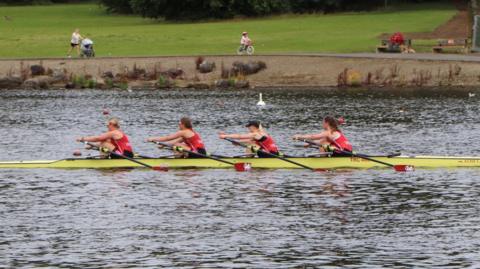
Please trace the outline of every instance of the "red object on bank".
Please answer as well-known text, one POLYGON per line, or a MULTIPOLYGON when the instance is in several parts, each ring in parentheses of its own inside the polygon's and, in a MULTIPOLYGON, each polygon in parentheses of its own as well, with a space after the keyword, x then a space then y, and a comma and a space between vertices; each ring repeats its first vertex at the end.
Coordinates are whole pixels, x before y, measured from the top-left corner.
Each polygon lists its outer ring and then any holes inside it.
POLYGON ((398 32, 396 33, 395 33, 390 37, 390 41, 392 44, 399 45, 404 45, 405 43, 405 39, 402 33, 398 32))

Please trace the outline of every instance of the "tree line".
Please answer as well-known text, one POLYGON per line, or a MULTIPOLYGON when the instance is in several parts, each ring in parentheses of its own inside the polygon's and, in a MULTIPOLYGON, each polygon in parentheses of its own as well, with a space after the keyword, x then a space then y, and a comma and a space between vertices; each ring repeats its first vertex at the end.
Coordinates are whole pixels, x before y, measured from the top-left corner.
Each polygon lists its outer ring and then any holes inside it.
POLYGON ((318 13, 316 12, 328 13, 342 11, 363 11, 375 9, 382 7, 388 3, 397 2, 424 2, 429 1, 433 2, 436 0, 370 0, 366 1, 352 0, 98 0, 111 12, 119 13, 136 14, 150 18, 163 18, 167 20, 197 20, 214 18, 215 19, 224 19, 239 16, 253 17, 277 14, 292 13, 318 13))
MULTIPOLYGON (((126 14, 136 14, 144 17, 157 19, 162 18, 168 20, 188 20, 217 19, 225 19, 237 16, 253 17, 287 13, 328 13, 340 11, 349 11, 370 10, 378 8, 383 6, 387 3, 396 2, 414 2, 435 1, 433 0, 370 0, 366 1, 352 0, 96 0, 110 12, 126 14)), ((0 4, 30 4, 53 3, 80 2, 92 2, 92 0, 0 0, 0 4)))
POLYGON ((368 10, 376 8, 384 4, 384 0, 371 0, 367 1, 349 0, 99 0, 109 11, 119 13, 138 14, 150 18, 164 18, 168 20, 195 20, 213 18, 220 19, 231 18, 235 16, 245 16, 249 17, 270 15, 274 14, 291 13, 333 12, 347 10, 368 10))
POLYGON ((85 1, 79 0, 0 0, 0 4, 15 5, 38 5, 43 4, 62 3, 82 2, 90 2, 92 1, 83 0, 85 1))

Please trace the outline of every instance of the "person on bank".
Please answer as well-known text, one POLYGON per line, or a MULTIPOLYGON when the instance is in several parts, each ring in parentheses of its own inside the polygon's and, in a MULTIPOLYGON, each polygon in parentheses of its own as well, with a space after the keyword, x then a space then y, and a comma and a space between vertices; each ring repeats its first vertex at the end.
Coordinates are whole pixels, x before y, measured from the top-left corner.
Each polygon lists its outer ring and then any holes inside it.
MULTIPOLYGON (((119 119, 113 118, 108 121, 107 126, 108 131, 100 135, 96 136, 87 136, 81 137, 76 140, 79 142, 90 142, 101 148, 105 148, 114 153, 128 157, 132 158, 134 157, 133 150, 128 137, 120 128, 119 119)), ((106 157, 113 158, 120 158, 114 155, 109 155, 106 157)))
POLYGON ((265 152, 276 155, 279 155, 279 150, 274 140, 264 129, 259 121, 251 121, 244 127, 248 128, 249 133, 241 134, 226 134, 222 131, 219 135, 219 138, 222 139, 229 138, 238 140, 239 142, 258 147, 261 151, 248 150, 247 154, 251 154, 255 153, 258 157, 263 158, 269 158, 273 157, 263 153, 265 152))
POLYGON ((80 56, 80 45, 83 38, 80 33, 80 31, 78 28, 74 30, 71 37, 70 46, 69 50, 67 54, 68 57, 71 58, 71 54, 74 49, 76 49, 77 53, 77 56, 80 56))
POLYGON ((304 139, 306 140, 310 140, 321 146, 320 147, 320 152, 331 152, 337 156, 342 155, 349 156, 351 155, 343 154, 337 150, 343 151, 352 152, 353 148, 351 144, 339 128, 339 123, 334 117, 328 116, 323 119, 323 129, 324 129, 321 133, 313 134, 309 134, 301 135, 303 134, 298 134, 293 137, 294 140, 300 140, 304 139))
POLYGON ((242 46, 242 50, 246 50, 248 47, 252 45, 252 40, 249 38, 248 33, 249 32, 243 32, 242 35, 240 42, 241 46, 242 46))
MULTIPOLYGON (((166 136, 156 137, 151 137, 146 140, 149 142, 164 142, 170 145, 175 147, 177 146, 183 149, 204 155, 208 155, 203 141, 198 133, 194 131, 193 126, 191 119, 187 117, 182 117, 178 125, 179 130, 172 134, 166 136)), ((182 157, 199 157, 197 156, 188 156, 188 154, 182 157)), ((182 154, 182 152, 178 152, 182 154)))

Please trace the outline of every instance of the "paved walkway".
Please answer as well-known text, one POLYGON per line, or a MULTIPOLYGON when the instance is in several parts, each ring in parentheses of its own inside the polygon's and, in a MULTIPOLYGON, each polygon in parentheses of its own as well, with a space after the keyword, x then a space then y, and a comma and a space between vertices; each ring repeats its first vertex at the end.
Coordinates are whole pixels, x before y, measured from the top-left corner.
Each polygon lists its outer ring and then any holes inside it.
MULTIPOLYGON (((476 62, 480 62, 480 54, 467 54, 469 55, 461 54, 444 54, 422 53, 405 54, 399 53, 360 53, 338 54, 334 54, 321 53, 317 54, 312 55, 327 57, 353 58, 362 58, 385 59, 400 59, 417 60, 440 61, 457 61, 476 62)), ((309 54, 305 56, 309 56, 309 54)))
MULTIPOLYGON (((347 53, 343 54, 331 53, 293 53, 289 54, 260 54, 254 55, 260 57, 287 57, 291 56, 314 57, 331 57, 346 58, 381 59, 414 60, 437 61, 452 61, 475 62, 480 62, 480 53, 476 54, 444 54, 422 53, 407 54, 397 53, 347 53)), ((95 59, 116 59, 120 60, 124 59, 169 58, 174 58, 191 57, 195 55, 184 55, 180 56, 145 56, 123 57, 98 57, 95 59)), ((21 58, 17 59, 0 59, 0 61, 22 61, 49 60, 83 60, 78 58, 69 59, 65 58, 21 58)), ((224 57, 235 56, 237 55, 202 55, 205 57, 224 57)), ((88 59, 82 59, 87 61, 88 59)))

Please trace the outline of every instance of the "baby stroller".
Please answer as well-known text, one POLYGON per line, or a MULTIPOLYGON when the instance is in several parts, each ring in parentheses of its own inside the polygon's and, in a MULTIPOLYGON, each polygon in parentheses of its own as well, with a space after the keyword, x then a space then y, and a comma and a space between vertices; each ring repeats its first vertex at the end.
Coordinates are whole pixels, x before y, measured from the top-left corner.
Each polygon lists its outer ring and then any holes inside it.
POLYGON ((81 54, 79 55, 83 58, 84 57, 88 58, 95 57, 95 52, 93 46, 93 41, 90 39, 86 38, 82 40, 80 50, 81 50, 81 54))

